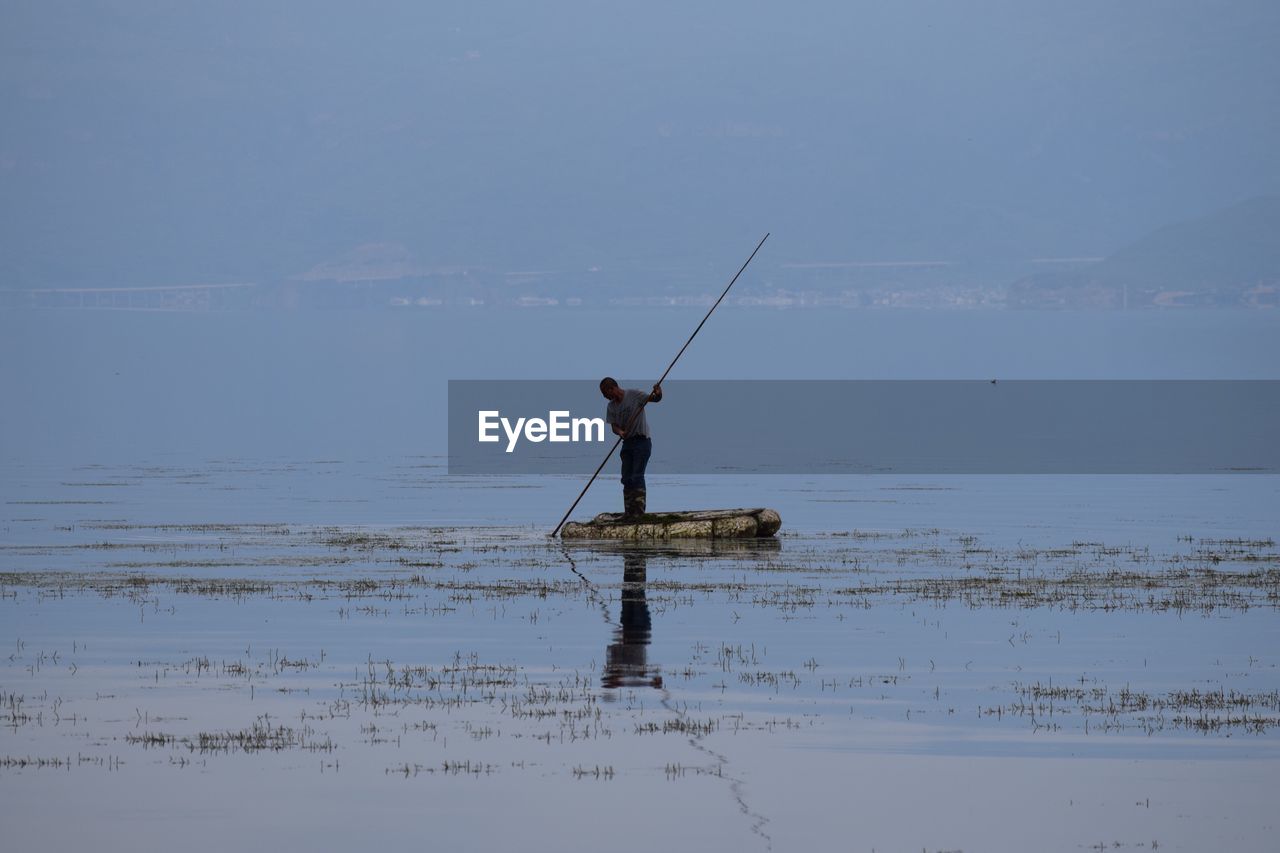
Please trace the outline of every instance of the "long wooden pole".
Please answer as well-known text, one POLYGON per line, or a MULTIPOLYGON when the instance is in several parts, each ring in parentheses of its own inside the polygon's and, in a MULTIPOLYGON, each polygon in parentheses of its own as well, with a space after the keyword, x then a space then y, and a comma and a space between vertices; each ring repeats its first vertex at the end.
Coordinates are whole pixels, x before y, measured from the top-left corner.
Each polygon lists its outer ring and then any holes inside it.
MULTIPOLYGON (((764 236, 689 337, 663 373, 655 386, 660 386, 670 373, 672 369, 715 310, 769 237, 767 232, 764 236)), ((619 446, 622 440, 620 435, 573 503, 550 534, 553 537, 557 535, 562 527, 619 446)), ((646 397, 632 417, 625 432, 629 433, 649 401, 646 397)))

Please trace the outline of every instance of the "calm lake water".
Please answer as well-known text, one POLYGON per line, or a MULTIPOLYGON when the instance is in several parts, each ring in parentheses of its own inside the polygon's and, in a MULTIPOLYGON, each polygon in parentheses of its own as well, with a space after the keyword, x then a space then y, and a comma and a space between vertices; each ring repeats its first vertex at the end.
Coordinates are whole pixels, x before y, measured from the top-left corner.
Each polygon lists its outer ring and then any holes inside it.
MULTIPOLYGON (((14 849, 349 848, 370 843, 481 851, 504 847, 901 850, 1273 849, 1280 765, 1279 476, 1173 477, 653 477, 650 507, 773 505, 785 521, 777 542, 740 547, 567 547, 544 536, 581 486, 578 478, 449 478, 443 461, 444 383, 449 378, 644 376, 659 370, 692 324, 688 313, 166 316, 15 313, 0 315, 3 449, 0 459, 0 813, 14 849), (622 318, 644 332, 618 346, 622 318)), ((691 352, 685 378, 1276 378, 1280 323, 1265 314, 742 313, 719 315, 691 352)), ((613 477, 596 485, 577 515, 616 508, 613 477)))

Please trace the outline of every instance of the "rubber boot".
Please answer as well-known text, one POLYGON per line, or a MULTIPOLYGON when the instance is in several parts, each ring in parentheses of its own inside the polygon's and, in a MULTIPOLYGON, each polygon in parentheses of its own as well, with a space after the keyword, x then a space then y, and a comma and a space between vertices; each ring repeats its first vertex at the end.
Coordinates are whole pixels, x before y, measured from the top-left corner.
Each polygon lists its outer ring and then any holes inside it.
POLYGON ((634 516, 633 508, 635 503, 635 490, 631 489, 624 489, 623 493, 624 511, 623 516, 629 518, 634 516))
POLYGON ((633 498, 632 503, 628 508, 628 515, 639 517, 645 515, 646 511, 646 490, 642 489, 633 490, 633 498))

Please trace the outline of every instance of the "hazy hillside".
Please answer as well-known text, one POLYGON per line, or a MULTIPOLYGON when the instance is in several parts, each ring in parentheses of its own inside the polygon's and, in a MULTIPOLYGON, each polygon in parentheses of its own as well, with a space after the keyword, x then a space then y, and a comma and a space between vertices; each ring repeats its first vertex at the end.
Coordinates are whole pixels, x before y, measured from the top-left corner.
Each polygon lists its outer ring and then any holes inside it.
POLYGON ((1027 307, 1050 305, 1112 307, 1170 306, 1181 305, 1254 306, 1280 304, 1280 196, 1264 196, 1243 202, 1205 217, 1160 228, 1099 262, 1088 267, 1034 275, 1021 279, 1010 289, 1009 305, 1027 307))

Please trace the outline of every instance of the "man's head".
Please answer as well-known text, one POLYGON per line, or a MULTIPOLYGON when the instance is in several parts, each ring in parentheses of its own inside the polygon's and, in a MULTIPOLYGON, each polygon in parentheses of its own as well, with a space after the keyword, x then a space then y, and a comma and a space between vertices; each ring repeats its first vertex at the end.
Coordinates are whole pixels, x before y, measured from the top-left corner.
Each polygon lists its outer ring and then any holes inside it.
POLYGON ((600 381, 599 386, 601 392, 604 397, 612 401, 619 402, 623 399, 624 393, 615 379, 611 377, 606 377, 600 381))

